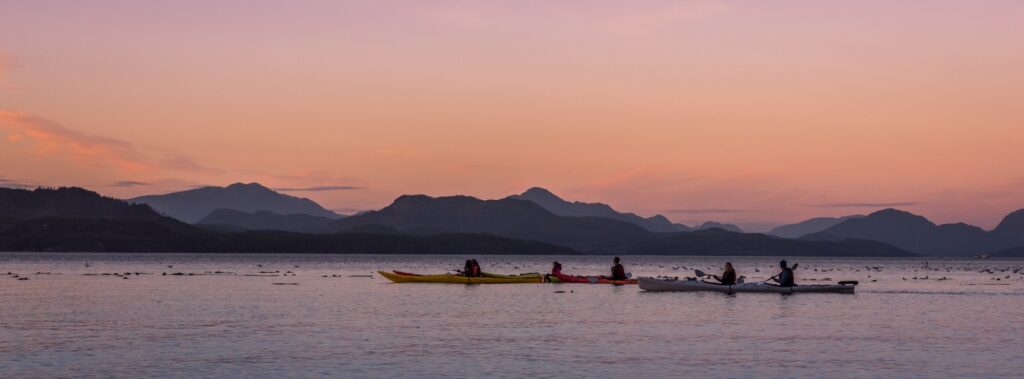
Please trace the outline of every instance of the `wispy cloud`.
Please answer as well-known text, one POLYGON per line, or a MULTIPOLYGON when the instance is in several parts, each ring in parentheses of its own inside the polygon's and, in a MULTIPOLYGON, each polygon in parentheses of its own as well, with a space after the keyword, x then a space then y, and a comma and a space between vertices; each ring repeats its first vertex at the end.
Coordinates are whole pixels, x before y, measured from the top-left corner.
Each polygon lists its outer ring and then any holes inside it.
POLYGON ((920 204, 919 202, 906 201, 908 202, 860 202, 838 203, 810 204, 809 207, 820 208, 878 208, 897 207, 912 206, 920 204))
POLYGON ((145 182, 128 180, 118 181, 109 185, 112 187, 129 187, 144 186, 148 186, 150 183, 145 182))
POLYGON ((84 133, 68 128, 56 122, 43 118, 11 110, 0 109, 0 132, 6 132, 6 140, 12 143, 29 145, 36 155, 48 157, 59 157, 83 166, 112 166, 122 170, 136 172, 155 169, 193 171, 220 171, 197 163, 193 158, 180 154, 143 154, 130 142, 112 138, 84 133))
POLYGON ((696 214, 726 214, 745 213, 749 213, 760 212, 760 210, 744 209, 737 209, 715 208, 694 208, 692 209, 672 209, 664 211, 667 213, 696 214))
POLYGON ((0 177, 0 187, 7 188, 29 188, 38 187, 35 185, 25 183, 12 179, 4 177, 0 177))
MULTIPOLYGON (((287 174, 283 174, 273 175, 276 180, 291 183, 300 183, 308 185, 314 185, 318 183, 332 183, 345 182, 350 183, 356 181, 356 179, 348 176, 338 175, 332 172, 324 170, 316 170, 300 169, 287 174)), ((265 175, 270 173, 256 170, 249 170, 254 175, 265 175)))
POLYGON ((44 156, 61 156, 80 164, 92 166, 112 165, 122 169, 135 171, 153 167, 130 143, 120 140, 99 136, 85 134, 69 129, 49 120, 9 110, 0 110, 0 129, 8 133, 7 140, 11 142, 32 144, 35 153, 44 156))
POLYGON ((364 187, 345 185, 328 185, 324 186, 298 187, 273 188, 277 191, 288 192, 315 192, 332 191, 336 191, 359 190, 364 189, 364 187))

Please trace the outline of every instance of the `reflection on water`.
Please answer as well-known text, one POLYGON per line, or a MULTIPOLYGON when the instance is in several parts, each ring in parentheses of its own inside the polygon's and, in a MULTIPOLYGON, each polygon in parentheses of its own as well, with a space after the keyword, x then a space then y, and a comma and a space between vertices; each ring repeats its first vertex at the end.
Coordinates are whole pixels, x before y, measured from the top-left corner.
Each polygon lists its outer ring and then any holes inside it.
MULTIPOLYGON (((672 376, 751 377, 1018 377, 1024 370, 1024 295, 1024 260, 905 260, 799 258, 798 281, 860 280, 856 295, 796 294, 643 293, 634 286, 569 284, 459 285, 433 284, 392 284, 372 273, 381 268, 434 274, 462 267, 464 256, 215 255, 175 254, 50 254, 4 253, 0 255, 0 367, 4 377, 107 376, 374 376, 603 376, 658 377, 672 376)), ((547 271, 551 260, 562 261, 566 273, 599 274, 610 268, 610 257, 483 256, 478 258, 486 271, 509 273, 547 271)), ((623 262, 635 276, 689 276, 696 269, 715 273, 724 262, 724 258, 626 256, 623 262)), ((760 280, 774 274, 775 259, 728 258, 748 280, 760 280)))

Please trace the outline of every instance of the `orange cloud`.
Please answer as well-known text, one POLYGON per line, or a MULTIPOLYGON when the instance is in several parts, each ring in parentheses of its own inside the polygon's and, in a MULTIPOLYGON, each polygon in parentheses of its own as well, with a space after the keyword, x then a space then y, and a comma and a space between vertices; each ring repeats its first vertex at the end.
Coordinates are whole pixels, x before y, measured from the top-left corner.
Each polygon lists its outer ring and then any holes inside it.
POLYGON ((223 172, 196 162, 192 157, 172 152, 159 152, 155 155, 142 153, 130 142, 107 137, 87 134, 67 128, 51 120, 11 110, 0 109, 0 130, 7 133, 5 138, 9 143, 30 145, 37 156, 62 158, 81 166, 92 167, 110 167, 133 172, 158 169, 184 171, 223 172))
POLYGON ((155 167, 152 163, 129 143, 121 140, 81 133, 64 127, 52 121, 10 110, 0 110, 0 129, 8 133, 7 140, 11 142, 32 145, 35 154, 40 156, 59 157, 68 159, 77 164, 88 166, 111 166, 130 171, 136 171, 155 167))

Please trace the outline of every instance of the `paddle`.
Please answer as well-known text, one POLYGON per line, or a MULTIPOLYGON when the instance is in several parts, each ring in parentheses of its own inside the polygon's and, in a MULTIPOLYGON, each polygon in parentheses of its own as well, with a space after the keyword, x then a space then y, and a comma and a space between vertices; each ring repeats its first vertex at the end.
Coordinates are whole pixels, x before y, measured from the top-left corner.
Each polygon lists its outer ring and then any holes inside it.
MULTIPOLYGON (((707 277, 709 276, 716 279, 720 281, 721 280, 716 277, 712 275, 708 275, 704 272, 702 270, 696 269, 694 271, 696 276, 699 278, 707 277)), ((737 280, 735 284, 738 284, 743 283, 741 278, 737 280)))

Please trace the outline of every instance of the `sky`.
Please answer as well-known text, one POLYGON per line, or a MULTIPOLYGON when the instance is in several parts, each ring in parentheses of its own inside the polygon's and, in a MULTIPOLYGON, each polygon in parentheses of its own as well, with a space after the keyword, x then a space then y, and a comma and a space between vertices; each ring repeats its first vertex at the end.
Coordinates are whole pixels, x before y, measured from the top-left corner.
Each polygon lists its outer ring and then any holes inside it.
POLYGON ((465 195, 496 199, 540 185, 569 200, 601 202, 646 216, 660 214, 687 225, 707 220, 734 222, 752 231, 812 217, 863 214, 890 207, 912 211, 937 222, 965 222, 991 229, 1006 214, 1024 206, 1024 1, 774 1, 770 2, 710 1, 48 1, 0 0, 0 186, 80 186, 120 198, 238 182, 259 182, 343 213, 384 207, 400 194, 465 195))

